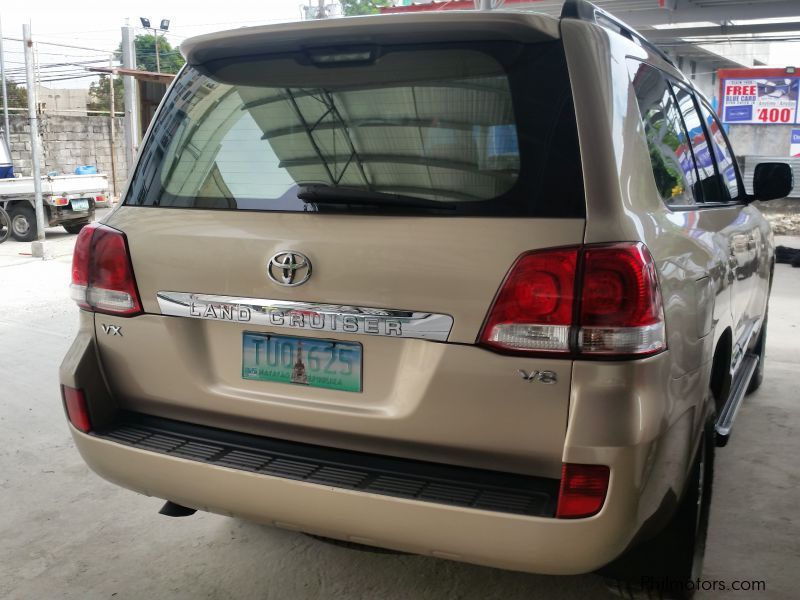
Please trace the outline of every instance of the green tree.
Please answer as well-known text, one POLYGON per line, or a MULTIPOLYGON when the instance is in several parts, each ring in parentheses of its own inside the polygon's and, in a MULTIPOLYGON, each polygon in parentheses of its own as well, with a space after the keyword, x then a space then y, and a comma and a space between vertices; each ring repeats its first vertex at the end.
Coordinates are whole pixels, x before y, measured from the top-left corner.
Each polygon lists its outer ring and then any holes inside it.
MULTIPOLYGON (((157 72, 155 45, 155 37, 150 34, 139 34, 134 41, 134 48, 136 56, 136 67, 141 70, 157 72)), ((171 44, 159 35, 158 45, 160 68, 161 73, 176 74, 185 62, 178 48, 173 48, 171 44)), ((108 80, 109 75, 100 75, 99 81, 90 84, 88 110, 93 111, 110 111, 110 92, 108 80)), ((123 103, 124 87, 121 77, 116 77, 114 81, 115 101, 115 108, 118 112, 123 103)), ((115 59, 120 62, 122 58, 122 49, 121 42, 115 52, 115 59)))
MULTIPOLYGON (((7 77, 6 78, 6 82, 8 102, 8 108, 27 108, 27 92, 26 88, 22 87, 7 77)), ((2 100, 0 97, 0 104, 2 100)))
MULTIPOLYGON (((149 71, 156 71, 155 44, 155 36, 148 34, 137 35, 134 42, 135 47, 137 68, 149 71)), ((163 73, 169 73, 176 74, 185 62, 178 48, 173 48, 167 40, 159 36, 158 44, 159 52, 160 71, 163 73)))
MULTIPOLYGON (((110 100, 109 75, 100 75, 99 81, 90 84, 89 95, 89 101, 86 108, 90 111, 110 111, 110 100)), ((121 77, 114 77, 115 109, 116 112, 120 111, 123 104, 124 87, 121 77)))
MULTIPOLYGON (((134 49, 136 56, 136 67, 141 70, 157 72, 155 45, 155 37, 151 34, 140 34, 135 37, 134 44, 134 49)), ((174 47, 159 34, 158 47, 158 52, 161 72, 174 74, 178 72, 185 62, 178 47, 174 47)), ((115 52, 115 59, 121 62, 122 56, 122 48, 121 43, 115 52)))
POLYGON ((351 16, 378 13, 380 8, 393 6, 392 0, 341 0, 343 11, 345 16, 351 16))

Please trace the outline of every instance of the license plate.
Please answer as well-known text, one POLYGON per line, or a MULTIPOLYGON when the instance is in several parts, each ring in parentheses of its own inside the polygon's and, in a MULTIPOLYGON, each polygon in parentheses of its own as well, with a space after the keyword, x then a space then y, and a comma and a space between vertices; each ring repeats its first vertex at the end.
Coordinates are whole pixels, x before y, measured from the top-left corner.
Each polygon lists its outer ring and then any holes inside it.
POLYGON ((73 211, 79 211, 77 212, 85 211, 89 211, 89 200, 85 199, 76 199, 71 201, 71 206, 73 211))
POLYGON ((362 345, 358 343, 244 332, 243 338, 242 377, 247 380, 270 381, 359 393, 362 389, 362 345))

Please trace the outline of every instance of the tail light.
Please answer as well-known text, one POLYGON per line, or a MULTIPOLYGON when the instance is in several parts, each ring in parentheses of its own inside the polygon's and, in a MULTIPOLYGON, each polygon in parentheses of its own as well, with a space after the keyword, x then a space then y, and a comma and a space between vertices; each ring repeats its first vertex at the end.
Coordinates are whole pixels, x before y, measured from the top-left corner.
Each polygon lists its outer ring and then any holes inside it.
POLYGON ((62 395, 68 418, 71 424, 80 431, 87 433, 91 430, 91 423, 87 404, 84 392, 81 390, 62 385, 62 395))
POLYGON ((65 206, 69 204, 69 199, 65 197, 54 197, 52 200, 53 205, 56 206, 65 206))
POLYGON ((654 262, 647 249, 642 243, 630 244, 619 244, 586 248, 583 257, 584 273, 582 287, 578 347, 583 354, 650 354, 665 349, 665 337, 663 311, 654 262))
POLYGON ((485 345, 505 350, 568 352, 570 327, 572 322, 574 286, 578 249, 567 249, 528 253, 520 257, 510 271, 496 299, 483 330, 481 341, 485 345))
POLYGON ((609 467, 601 465, 589 465, 565 463, 562 468, 562 473, 556 514, 556 518, 585 518, 598 513, 603 506, 608 489, 610 474, 609 467))
POLYGON ((101 203, 106 201, 106 196, 102 195, 95 196, 95 202, 101 203))
POLYGON ((620 243, 556 249, 526 253, 516 261, 499 291, 480 334, 479 343, 497 350, 522 354, 541 353, 595 355, 611 357, 652 355, 666 348, 663 311, 654 262, 643 243, 620 243))
POLYGON ((92 224, 82 229, 77 238, 73 256, 71 294, 80 307, 91 311, 124 316, 133 316, 142 312, 141 305, 136 285, 125 235, 121 232, 104 225, 92 224))

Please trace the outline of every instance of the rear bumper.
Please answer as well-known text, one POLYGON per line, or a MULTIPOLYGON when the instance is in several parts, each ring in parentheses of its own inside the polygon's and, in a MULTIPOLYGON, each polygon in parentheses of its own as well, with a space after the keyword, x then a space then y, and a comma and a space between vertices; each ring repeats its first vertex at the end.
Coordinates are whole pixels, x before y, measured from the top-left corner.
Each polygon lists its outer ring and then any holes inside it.
MULTIPOLYGON (((597 515, 584 519, 566 520, 386 495, 328 484, 221 466, 198 457, 192 459, 143 448, 71 429, 76 445, 87 464, 103 478, 129 489, 194 508, 349 541, 512 570, 552 574, 576 574, 594 571, 618 557, 628 546, 645 521, 660 503, 666 490, 683 477, 680 457, 673 446, 665 455, 671 473, 662 473, 658 456, 652 452, 654 440, 665 434, 656 424, 660 408, 637 416, 637 427, 625 426, 628 407, 658 407, 656 400, 642 402, 643 395, 630 382, 663 379, 664 355, 638 362, 633 370, 620 363, 608 366, 615 378, 588 373, 593 381, 606 382, 574 399, 564 456, 566 462, 609 465, 612 474, 604 506, 597 515), (609 423, 597 432, 581 421, 600 422, 603 416, 609 423), (658 482, 658 490, 645 483, 658 482)), ((82 327, 61 367, 60 383, 85 390, 93 423, 102 431, 112 426, 121 413, 106 386, 95 346, 93 315, 81 312, 82 327)), ((585 369, 603 369, 599 362, 585 369)))
POLYGON ((618 490, 613 477, 606 508, 593 518, 571 521, 511 514, 398 498, 221 467, 143 450, 82 433, 73 428, 72 433, 76 444, 85 461, 97 474, 110 481, 143 494, 167 499, 200 510, 235 516, 284 528, 414 553, 508 569, 553 574, 575 574, 595 570, 615 557, 626 545, 625 531, 632 525, 616 506, 618 490))
POLYGON ((92 199, 89 211, 83 211, 77 212, 68 207, 56 207, 48 205, 48 217, 50 226, 54 226, 84 221, 90 221, 94 219, 95 215, 95 204, 92 199))

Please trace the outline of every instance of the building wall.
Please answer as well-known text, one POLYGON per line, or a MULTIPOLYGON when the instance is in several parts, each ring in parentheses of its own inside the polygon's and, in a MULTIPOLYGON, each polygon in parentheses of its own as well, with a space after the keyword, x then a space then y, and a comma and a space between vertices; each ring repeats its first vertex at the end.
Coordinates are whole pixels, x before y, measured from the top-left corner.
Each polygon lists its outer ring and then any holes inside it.
POLYGON ((737 155, 758 155, 763 156, 790 157, 790 148, 791 130, 800 129, 800 125, 775 125, 729 124, 728 129, 728 134, 735 151, 737 155))
POLYGON ((77 116, 83 116, 87 115, 87 103, 89 100, 89 93, 88 89, 54 89, 43 86, 37 87, 37 99, 43 111, 53 115, 59 114, 77 116))
MULTIPOLYGON (((53 170, 70 175, 78 165, 95 165, 99 173, 106 174, 109 179, 109 191, 113 196, 111 149, 110 120, 108 116, 66 116, 41 114, 39 124, 42 152, 41 170, 43 175, 53 170)), ((14 115, 10 117, 10 148, 15 171, 23 176, 30 176, 32 172, 30 130, 27 116, 14 115)), ((123 133, 123 119, 118 116, 115 120, 116 137, 114 148, 114 154, 116 181, 116 195, 120 194, 127 178, 123 133)))

